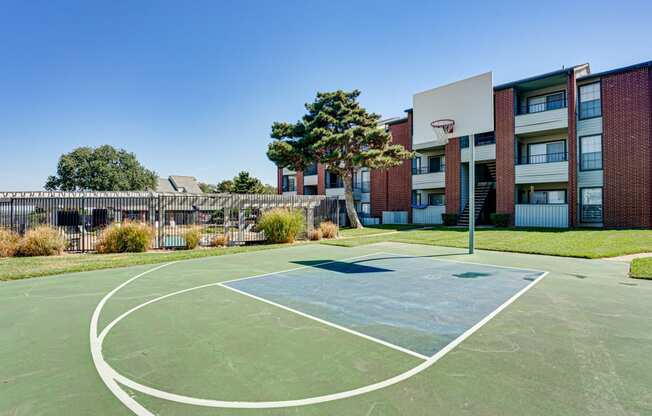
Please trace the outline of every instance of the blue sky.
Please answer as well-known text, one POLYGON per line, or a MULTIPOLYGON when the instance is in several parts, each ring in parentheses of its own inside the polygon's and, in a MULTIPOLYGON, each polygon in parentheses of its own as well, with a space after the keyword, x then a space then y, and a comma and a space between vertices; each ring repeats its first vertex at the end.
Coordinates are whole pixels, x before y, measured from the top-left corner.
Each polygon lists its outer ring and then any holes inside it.
POLYGON ((265 156, 272 121, 294 121, 303 114, 303 103, 313 99, 316 91, 359 88, 363 93, 360 100, 368 109, 386 116, 400 115, 411 106, 412 93, 493 69, 495 84, 506 82, 589 61, 594 72, 652 59, 649 37, 652 2, 552 2, 458 2, 454 5, 433 2, 363 1, 189 1, 0 1, 0 190, 40 190, 47 176, 54 173, 59 155, 81 145, 95 146, 106 143, 135 152, 143 164, 163 176, 172 174, 191 175, 213 184, 245 169, 269 183, 275 183, 275 169, 265 156))

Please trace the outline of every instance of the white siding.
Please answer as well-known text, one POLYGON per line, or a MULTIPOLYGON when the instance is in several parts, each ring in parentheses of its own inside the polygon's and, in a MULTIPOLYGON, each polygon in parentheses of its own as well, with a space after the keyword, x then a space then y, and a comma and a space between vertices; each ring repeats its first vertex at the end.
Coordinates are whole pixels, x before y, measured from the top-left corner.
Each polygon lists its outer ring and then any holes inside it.
POLYGON ((535 204, 515 204, 515 225, 518 227, 534 227, 557 228, 568 228, 568 204, 541 205, 535 204))
POLYGON ((408 211, 382 211, 382 224, 408 224, 408 211))
POLYGON ((524 165, 517 165, 515 168, 515 183, 518 184, 541 183, 558 182, 568 182, 568 164, 567 160, 562 162, 547 163, 524 165))
POLYGON ((416 175, 412 175, 412 189, 419 190, 417 189, 440 188, 445 188, 445 172, 437 172, 435 173, 431 173, 416 175))
POLYGON ((602 133, 602 117, 593 118, 584 120, 577 120, 577 131, 578 137, 589 135, 600 134, 602 133))
POLYGON ((544 111, 536 113, 524 114, 515 116, 515 134, 523 134, 555 129, 563 129, 568 127, 568 112, 567 108, 555 109, 557 110, 544 111))
POLYGON ((444 206, 428 206, 427 208, 421 209, 413 208, 413 224, 442 224, 442 218, 441 214, 445 213, 446 207, 444 206))
MULTIPOLYGON (((476 161, 492 160, 496 160, 496 148, 494 143, 490 145, 475 146, 475 157, 476 161)), ((469 162, 469 147, 461 149, 461 162, 469 162)))
POLYGON ((325 195, 328 196, 334 197, 336 196, 342 198, 340 199, 344 198, 344 189, 345 188, 342 187, 338 188, 326 188, 325 191, 325 195))
POLYGON ((312 175, 304 176, 304 186, 312 186, 317 185, 318 179, 318 175, 314 174, 316 175, 312 175))
POLYGON ((296 173, 296 172, 288 168, 283 168, 283 175, 291 175, 296 173))

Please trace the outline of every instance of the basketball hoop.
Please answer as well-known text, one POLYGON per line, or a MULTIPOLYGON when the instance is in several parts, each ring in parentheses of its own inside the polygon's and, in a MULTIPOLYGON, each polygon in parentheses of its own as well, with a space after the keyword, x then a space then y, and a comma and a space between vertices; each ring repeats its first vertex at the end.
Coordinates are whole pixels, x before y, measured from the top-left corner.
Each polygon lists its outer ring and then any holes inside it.
POLYGON ((436 129, 440 129, 445 133, 449 134, 453 133, 454 129, 455 121, 451 119, 440 119, 431 122, 431 126, 436 129))

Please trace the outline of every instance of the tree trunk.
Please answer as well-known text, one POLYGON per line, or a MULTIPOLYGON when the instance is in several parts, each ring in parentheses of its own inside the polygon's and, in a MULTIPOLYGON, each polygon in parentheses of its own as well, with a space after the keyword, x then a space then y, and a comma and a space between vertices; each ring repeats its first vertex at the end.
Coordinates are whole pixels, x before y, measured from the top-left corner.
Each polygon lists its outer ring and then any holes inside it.
POLYGON ((359 220, 357 213, 355 209, 355 205, 353 197, 353 177, 352 173, 348 173, 343 177, 345 196, 345 201, 347 212, 348 217, 352 227, 357 228, 363 228, 363 226, 359 220))

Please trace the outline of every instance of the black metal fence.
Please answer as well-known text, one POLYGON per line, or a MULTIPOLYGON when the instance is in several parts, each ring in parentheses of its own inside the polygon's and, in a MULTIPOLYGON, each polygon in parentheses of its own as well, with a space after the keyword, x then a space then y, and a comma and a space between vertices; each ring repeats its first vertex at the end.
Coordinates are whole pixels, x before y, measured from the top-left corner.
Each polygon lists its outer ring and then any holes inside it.
POLYGON ((225 236, 231 245, 265 241, 264 233, 257 229, 258 220, 265 211, 275 208, 301 209, 304 213, 306 221, 306 232, 327 219, 339 224, 339 211, 337 198, 319 196, 250 195, 238 194, 161 194, 145 192, 92 192, 84 193, 62 192, 0 192, 0 227, 9 228, 21 234, 32 228, 42 225, 52 226, 59 230, 68 242, 67 250, 74 252, 94 251, 99 234, 108 225, 130 220, 145 223, 151 226, 155 236, 152 249, 183 248, 186 244, 184 236, 189 229, 199 227, 201 231, 200 245, 209 246, 218 235, 225 236))

